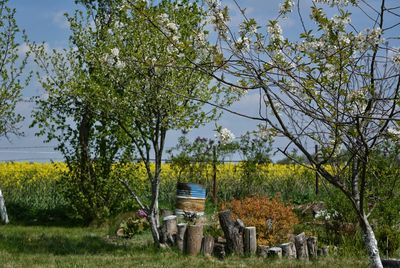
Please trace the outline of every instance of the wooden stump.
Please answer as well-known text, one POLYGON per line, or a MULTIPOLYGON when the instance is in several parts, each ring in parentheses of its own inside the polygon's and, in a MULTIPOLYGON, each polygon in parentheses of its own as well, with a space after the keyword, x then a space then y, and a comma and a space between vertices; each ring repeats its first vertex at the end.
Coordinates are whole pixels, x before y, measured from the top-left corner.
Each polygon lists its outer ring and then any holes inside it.
POLYGON ((295 237, 295 243, 297 258, 301 260, 308 260, 307 240, 307 239, 304 233, 304 232, 296 236, 295 237))
POLYGON ((225 248, 225 244, 219 243, 215 243, 214 246, 213 252, 214 256, 215 256, 220 259, 224 259, 224 258, 226 255, 225 248))
POLYGON ((268 251, 269 247, 264 245, 258 245, 257 250, 257 255, 260 257, 266 258, 268 255, 268 251))
POLYGON ((400 268, 400 260, 398 259, 382 259, 382 261, 383 267, 388 268, 400 268))
POLYGON ((162 224, 160 237, 161 243, 165 243, 171 246, 175 245, 177 232, 177 220, 175 215, 171 215, 163 218, 163 222, 162 224))
POLYGON ((294 243, 290 242, 282 244, 279 246, 282 250, 282 256, 289 259, 295 259, 297 255, 296 254, 296 248, 294 243))
POLYGON ((204 256, 211 256, 213 252, 214 246, 214 238, 211 236, 204 236, 202 242, 201 251, 204 256))
POLYGON ((182 252, 186 251, 185 250, 186 244, 186 234, 187 224, 185 223, 181 223, 177 225, 177 231, 176 242, 178 249, 182 252))
POLYGON ((317 253, 318 249, 317 242, 317 237, 308 237, 307 240, 307 244, 308 254, 310 259, 314 259, 317 258, 317 253))
POLYGON ((244 253, 247 255, 253 255, 255 254, 257 250, 256 231, 256 227, 245 227, 244 232, 244 253))
POLYGON ((190 255, 195 256, 199 254, 201 250, 202 241, 203 235, 203 225, 189 225, 187 226, 186 247, 186 253, 190 255))
POLYGON ((220 225, 224 233, 225 237, 227 241, 226 248, 227 253, 233 253, 238 255, 242 255, 243 253, 243 227, 238 221, 234 222, 231 217, 231 212, 228 210, 219 213, 219 217, 220 225))
POLYGON ((277 258, 281 259, 282 257, 282 249, 279 247, 272 247, 267 250, 267 255, 268 257, 277 258))

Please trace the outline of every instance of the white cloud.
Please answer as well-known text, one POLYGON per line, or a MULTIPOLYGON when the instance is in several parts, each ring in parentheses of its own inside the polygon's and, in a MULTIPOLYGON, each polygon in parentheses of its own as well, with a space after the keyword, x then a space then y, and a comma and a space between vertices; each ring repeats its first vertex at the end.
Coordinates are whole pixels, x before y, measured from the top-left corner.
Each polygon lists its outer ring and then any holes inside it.
POLYGON ((30 51, 30 47, 29 47, 28 43, 25 42, 21 44, 18 47, 18 56, 21 57, 25 56, 27 52, 28 53, 30 51))
POLYGON ((53 23, 57 25, 59 28, 64 29, 68 29, 69 27, 69 23, 67 19, 64 14, 67 12, 62 10, 57 12, 56 12, 52 15, 52 19, 53 23))

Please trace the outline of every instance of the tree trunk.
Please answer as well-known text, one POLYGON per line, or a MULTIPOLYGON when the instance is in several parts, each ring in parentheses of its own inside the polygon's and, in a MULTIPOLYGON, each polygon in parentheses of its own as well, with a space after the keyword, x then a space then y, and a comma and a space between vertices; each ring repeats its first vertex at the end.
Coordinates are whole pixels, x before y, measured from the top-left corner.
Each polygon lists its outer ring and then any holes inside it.
POLYGON ((256 253, 257 249, 256 231, 256 227, 245 227, 244 232, 244 253, 247 255, 253 255, 256 253))
POLYGON ((194 256, 198 255, 200 253, 203 237, 203 225, 188 225, 187 228, 187 235, 186 246, 187 254, 194 256))
POLYGON ((287 258, 290 259, 295 259, 297 255, 296 254, 296 248, 294 244, 295 243, 289 242, 287 243, 282 244, 279 246, 282 250, 282 256, 287 258))
POLYGON ((211 256, 213 252, 214 246, 214 238, 212 236, 206 235, 208 236, 204 236, 203 239, 201 249, 202 254, 205 256, 211 256))
POLYGON ((162 243, 166 243, 171 246, 174 246, 176 242, 176 237, 178 232, 177 225, 177 220, 175 215, 171 215, 163 218, 163 223, 160 229, 161 230, 160 237, 160 242, 162 243))
POLYGON ((295 243, 297 258, 301 260, 307 260, 309 259, 307 247, 307 239, 304 233, 304 232, 296 236, 295 237, 295 243))
POLYGON ((364 243, 366 247, 368 254, 371 267, 376 268, 381 268, 383 267, 381 259, 379 254, 379 250, 377 245, 377 241, 373 230, 369 223, 369 222, 366 216, 360 218, 360 223, 363 234, 364 243))
POLYGON ((186 234, 187 224, 185 223, 181 223, 177 225, 177 245, 178 249, 182 252, 184 252, 186 247, 186 234))
POLYGON ((159 226, 160 228, 159 219, 158 199, 159 197, 159 177, 157 178, 158 177, 154 178, 151 184, 152 204, 150 208, 149 221, 153 240, 156 246, 160 246, 160 241, 159 226))
POLYGON ((243 226, 241 226, 240 222, 234 222, 231 217, 231 212, 228 210, 219 213, 219 219, 221 227, 224 233, 225 237, 227 241, 227 253, 234 253, 238 255, 242 255, 243 253, 243 226))
POLYGON ((8 215, 6 209, 4 198, 1 189, 0 191, 0 212, 1 220, 6 224, 10 223, 9 222, 8 215))
POLYGON ((314 259, 317 258, 318 244, 317 237, 313 236, 314 237, 308 237, 307 240, 307 244, 308 254, 310 259, 314 259))

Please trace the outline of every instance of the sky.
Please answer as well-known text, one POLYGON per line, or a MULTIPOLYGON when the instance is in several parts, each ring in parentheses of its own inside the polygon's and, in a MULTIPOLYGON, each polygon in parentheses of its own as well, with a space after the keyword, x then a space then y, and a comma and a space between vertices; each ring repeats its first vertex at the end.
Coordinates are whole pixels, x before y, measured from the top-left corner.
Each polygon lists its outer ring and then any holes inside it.
MULTIPOLYGON (((68 48, 69 27, 64 15, 67 11, 70 15, 77 7, 72 0, 9 0, 10 7, 16 8, 16 20, 21 29, 25 30, 30 40, 38 43, 45 42, 49 49, 68 48)), ((25 120, 21 126, 25 136, 18 137, 11 136, 9 140, 0 137, 0 161, 62 161, 62 155, 53 150, 55 144, 47 144, 43 142, 43 138, 35 136, 36 129, 28 127, 32 121, 30 114, 33 108, 34 104, 30 102, 20 102, 16 110, 25 116, 25 120)), ((280 0, 239 0, 239 5, 246 10, 247 15, 256 19, 262 25, 266 25, 268 20, 275 18, 279 7, 280 0)), ((255 129, 258 122, 228 114, 224 114, 218 122, 218 124, 229 129, 238 137, 246 132, 255 129)), ((258 94, 251 94, 246 96, 239 102, 234 104, 231 109, 242 113, 253 114, 258 114, 258 94)), ((190 132, 189 137, 193 139, 198 136, 209 138, 214 138, 215 122, 190 132)), ((34 77, 30 84, 24 91, 24 98, 44 94, 39 84, 34 77)), ((231 9, 231 24, 235 27, 241 20, 241 16, 233 1, 221 1, 231 9)), ((294 36, 295 29, 298 24, 295 19, 289 17, 282 26, 284 33, 288 36, 294 36)), ((171 132, 167 138, 166 147, 167 149, 175 145, 181 132, 171 132)), ((38 70, 34 63, 28 64, 28 70, 33 71, 38 70)), ((275 149, 284 144, 279 140, 274 145, 275 149)), ((21 51, 27 48, 22 44, 21 51)), ((274 159, 283 157, 278 155, 274 159)))

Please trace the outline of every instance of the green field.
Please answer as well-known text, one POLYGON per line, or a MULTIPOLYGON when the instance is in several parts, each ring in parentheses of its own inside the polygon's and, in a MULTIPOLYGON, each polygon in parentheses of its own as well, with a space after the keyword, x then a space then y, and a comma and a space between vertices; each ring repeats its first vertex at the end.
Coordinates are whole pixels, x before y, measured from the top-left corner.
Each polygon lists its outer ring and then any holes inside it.
POLYGON ((215 258, 185 256, 174 250, 169 249, 159 250, 152 246, 150 234, 141 235, 129 240, 107 236, 108 230, 104 228, 85 228, 33 227, 8 225, 0 227, 0 267, 131 267, 343 267, 364 267, 368 266, 365 259, 361 260, 335 257, 322 258, 317 262, 307 262, 263 259, 258 257, 242 258, 231 256, 222 261, 215 258))

